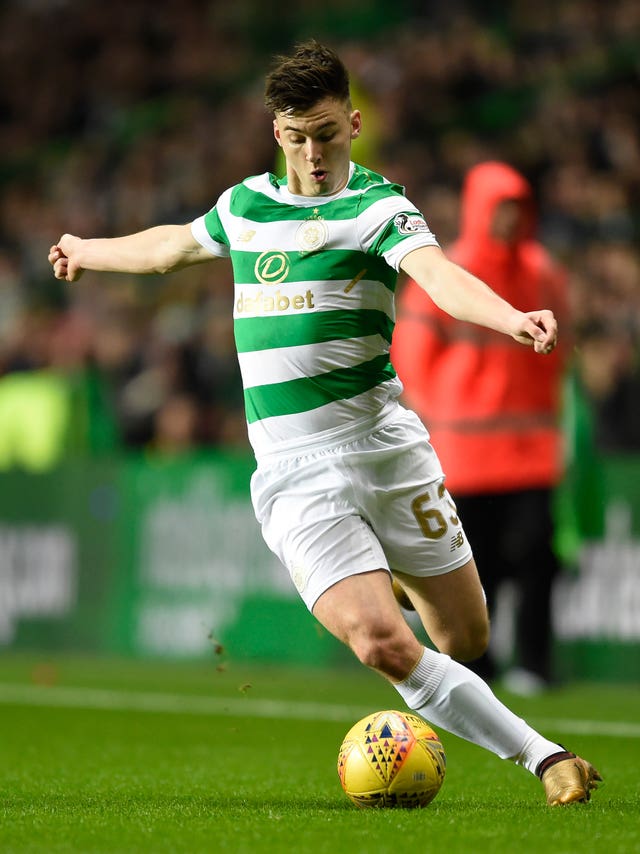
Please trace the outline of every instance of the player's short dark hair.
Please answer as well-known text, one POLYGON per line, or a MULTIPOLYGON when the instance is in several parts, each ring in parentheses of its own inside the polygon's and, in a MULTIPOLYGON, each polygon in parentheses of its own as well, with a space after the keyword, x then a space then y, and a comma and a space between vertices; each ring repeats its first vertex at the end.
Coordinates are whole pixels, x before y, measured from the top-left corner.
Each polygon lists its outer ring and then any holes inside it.
POLYGON ((349 77, 346 67, 334 51, 312 39, 297 45, 292 56, 275 56, 272 69, 266 77, 265 96, 265 105, 269 111, 276 113, 294 113, 305 112, 327 96, 341 101, 350 102, 349 77))

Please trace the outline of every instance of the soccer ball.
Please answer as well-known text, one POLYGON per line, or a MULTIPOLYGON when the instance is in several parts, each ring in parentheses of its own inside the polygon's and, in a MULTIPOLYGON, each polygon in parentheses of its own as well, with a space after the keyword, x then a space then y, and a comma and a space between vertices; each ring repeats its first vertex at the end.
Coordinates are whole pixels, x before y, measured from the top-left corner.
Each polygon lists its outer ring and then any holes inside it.
POLYGON ((399 807, 410 808, 427 806, 437 794, 443 783, 446 767, 446 756, 438 735, 423 719, 414 714, 390 710, 374 712, 358 721, 345 736, 339 751, 337 769, 341 784, 348 797, 359 807, 399 807))

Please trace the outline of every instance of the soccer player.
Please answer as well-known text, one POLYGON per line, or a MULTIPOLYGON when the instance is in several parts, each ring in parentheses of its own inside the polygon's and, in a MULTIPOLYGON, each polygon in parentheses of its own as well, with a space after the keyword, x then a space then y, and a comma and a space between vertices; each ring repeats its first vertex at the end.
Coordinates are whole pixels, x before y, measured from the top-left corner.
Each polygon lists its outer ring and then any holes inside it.
POLYGON ((362 133, 362 115, 351 104, 348 72, 335 52, 313 40, 299 45, 291 56, 277 57, 266 81, 265 106, 274 113, 273 132, 286 160, 286 176, 256 175, 225 191, 210 211, 187 225, 160 225, 126 237, 88 240, 65 233, 48 253, 56 277, 74 283, 85 269, 129 273, 165 273, 220 257, 231 257, 235 282, 234 310, 235 336, 244 386, 248 431, 258 464, 251 483, 253 505, 266 542, 285 564, 303 600, 321 624, 349 646, 362 663, 390 679, 408 706, 433 724, 518 763, 541 778, 550 805, 587 800, 601 775, 587 762, 539 734, 497 700, 485 682, 459 662, 482 655, 488 642, 488 617, 482 588, 467 538, 446 489, 441 466, 417 415, 399 406, 400 383, 388 358, 394 322, 394 286, 400 268, 419 284, 439 307, 457 318, 500 331, 543 356, 554 349, 558 330, 550 310, 519 311, 444 256, 425 220, 400 187, 351 160, 351 142, 362 133), (404 618, 392 591, 392 570, 408 593, 437 651, 421 645, 404 618))

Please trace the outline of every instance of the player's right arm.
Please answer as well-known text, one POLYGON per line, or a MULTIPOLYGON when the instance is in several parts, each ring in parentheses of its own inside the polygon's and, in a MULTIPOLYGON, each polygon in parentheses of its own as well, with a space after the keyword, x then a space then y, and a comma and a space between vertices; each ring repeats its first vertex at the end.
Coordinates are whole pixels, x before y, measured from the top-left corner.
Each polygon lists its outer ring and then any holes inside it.
POLYGON ((69 234, 64 234, 57 243, 51 247, 48 257, 56 277, 70 282, 77 281, 85 270, 139 274, 166 273, 211 260, 215 257, 193 237, 190 224, 182 225, 160 225, 128 236, 112 238, 85 239, 69 234))

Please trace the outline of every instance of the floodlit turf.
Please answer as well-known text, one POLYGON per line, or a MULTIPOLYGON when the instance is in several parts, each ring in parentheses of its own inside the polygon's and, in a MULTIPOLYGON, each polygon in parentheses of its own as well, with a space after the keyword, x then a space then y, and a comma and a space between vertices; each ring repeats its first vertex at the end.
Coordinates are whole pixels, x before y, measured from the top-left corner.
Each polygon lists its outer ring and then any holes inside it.
POLYGON ((540 782, 524 771, 441 731, 448 758, 447 780, 430 807, 419 811, 358 810, 341 791, 334 765, 341 738, 356 718, 377 709, 400 706, 393 688, 363 670, 307 672, 229 664, 224 671, 211 666, 70 659, 48 660, 0 657, 0 851, 4 854, 34 852, 154 852, 212 852, 372 854, 411 852, 572 854, 577 851, 635 854, 640 851, 640 689, 574 685, 530 701, 502 695, 514 709, 551 736, 591 759, 607 780, 588 805, 552 809, 545 806, 540 782))

